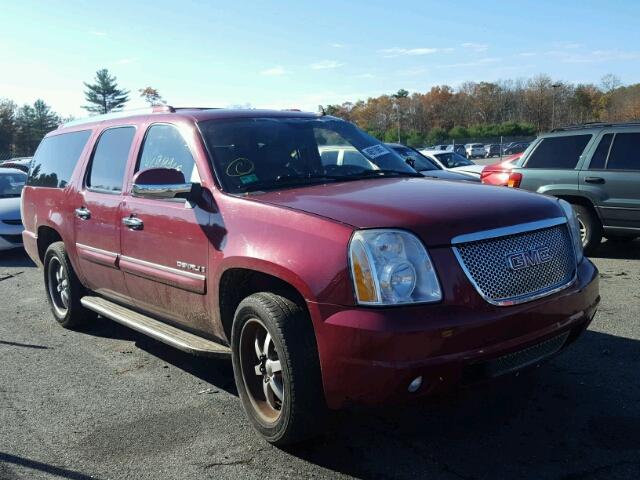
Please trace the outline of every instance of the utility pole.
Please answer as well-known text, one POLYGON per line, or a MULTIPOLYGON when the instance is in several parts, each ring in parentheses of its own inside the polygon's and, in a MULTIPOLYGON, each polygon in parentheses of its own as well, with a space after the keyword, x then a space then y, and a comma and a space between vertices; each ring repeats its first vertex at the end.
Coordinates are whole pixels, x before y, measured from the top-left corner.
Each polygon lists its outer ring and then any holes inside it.
POLYGON ((560 83, 556 83, 551 85, 553 90, 552 91, 552 110, 551 129, 553 130, 555 127, 555 105, 556 89, 562 86, 560 83))

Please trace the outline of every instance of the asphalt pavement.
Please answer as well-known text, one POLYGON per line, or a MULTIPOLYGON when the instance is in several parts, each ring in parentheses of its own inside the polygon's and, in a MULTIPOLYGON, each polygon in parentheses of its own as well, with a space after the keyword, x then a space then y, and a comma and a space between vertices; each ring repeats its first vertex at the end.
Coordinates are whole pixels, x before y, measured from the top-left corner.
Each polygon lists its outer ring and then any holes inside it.
POLYGON ((590 329, 569 349, 541 368, 487 385, 462 390, 409 405, 384 409, 341 412, 333 417, 323 438, 288 450, 275 449, 257 436, 246 419, 235 389, 230 362, 206 360, 189 356, 102 318, 84 332, 64 330, 53 321, 45 299, 41 272, 20 252, 0 253, 0 479, 96 479, 270 478, 449 479, 640 479, 640 241, 624 244, 605 243, 598 258, 593 258, 601 273, 602 305, 590 329))

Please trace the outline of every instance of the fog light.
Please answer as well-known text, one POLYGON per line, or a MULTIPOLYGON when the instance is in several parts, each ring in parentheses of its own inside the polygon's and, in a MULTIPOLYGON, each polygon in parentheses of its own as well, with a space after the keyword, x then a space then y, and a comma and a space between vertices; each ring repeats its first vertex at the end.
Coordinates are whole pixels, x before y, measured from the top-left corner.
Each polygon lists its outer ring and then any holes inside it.
POLYGON ((419 390, 422 385, 423 380, 423 376, 419 376, 412 380, 408 387, 408 391, 411 393, 414 393, 419 390))

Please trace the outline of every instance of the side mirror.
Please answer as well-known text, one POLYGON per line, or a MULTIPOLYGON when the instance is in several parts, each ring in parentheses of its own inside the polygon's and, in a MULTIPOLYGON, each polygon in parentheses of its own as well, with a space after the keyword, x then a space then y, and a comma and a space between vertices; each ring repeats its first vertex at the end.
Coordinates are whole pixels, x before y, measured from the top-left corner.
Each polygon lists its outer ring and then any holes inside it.
POLYGON ((133 180, 132 195, 136 197, 159 199, 189 198, 198 184, 189 183, 185 181, 184 174, 180 171, 175 169, 165 168, 151 168, 139 172, 135 174, 133 180))

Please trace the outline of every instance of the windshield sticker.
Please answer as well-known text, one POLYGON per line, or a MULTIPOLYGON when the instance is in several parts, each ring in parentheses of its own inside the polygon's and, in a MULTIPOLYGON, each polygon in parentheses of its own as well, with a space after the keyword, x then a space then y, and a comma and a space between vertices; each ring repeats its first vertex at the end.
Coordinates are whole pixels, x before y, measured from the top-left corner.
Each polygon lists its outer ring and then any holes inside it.
POLYGON ((361 150, 362 153, 371 160, 384 155, 388 154, 390 152, 382 145, 374 145, 369 147, 368 147, 361 150))
POLYGON ((248 175, 240 176, 239 178, 242 184, 244 185, 254 183, 258 181, 258 177, 254 174, 250 174, 248 175))
POLYGON ((226 169, 226 175, 233 177, 238 177, 242 176, 247 175, 253 172, 254 168, 254 164, 248 158, 240 157, 230 162, 226 169))

